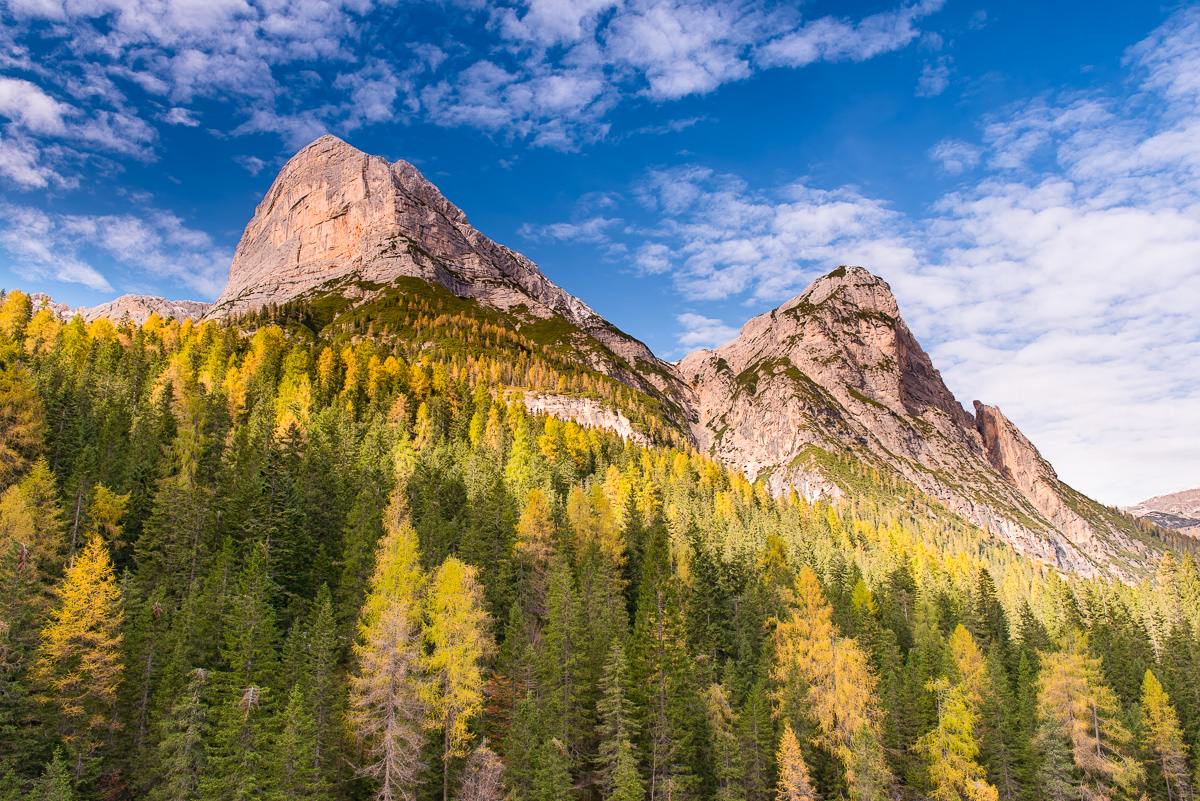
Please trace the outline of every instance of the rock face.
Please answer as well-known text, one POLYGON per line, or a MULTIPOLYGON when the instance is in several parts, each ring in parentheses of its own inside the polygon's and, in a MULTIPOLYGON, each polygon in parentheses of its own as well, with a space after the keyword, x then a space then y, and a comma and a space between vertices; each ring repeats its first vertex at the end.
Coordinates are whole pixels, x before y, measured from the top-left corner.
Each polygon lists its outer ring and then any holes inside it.
POLYGON ((1116 549, 1138 550, 1145 547, 1129 539, 1095 504, 1064 485, 1032 444, 995 408, 976 403, 976 417, 960 406, 900 316, 895 298, 884 281, 859 268, 844 267, 820 279, 798 297, 746 323, 737 339, 715 350, 689 354, 676 366, 695 394, 694 441, 718 459, 763 479, 777 493, 794 488, 804 496, 837 495, 842 491, 829 468, 829 455, 841 454, 899 474, 933 498, 1033 558, 1091 576, 1104 567, 1119 572, 1119 566, 1109 564, 1116 549))
POLYGON ((411 164, 364 153, 328 134, 316 140, 289 160, 259 204, 236 249, 227 285, 208 316, 223 317, 285 302, 323 287, 353 282, 357 287, 386 284, 401 276, 418 277, 501 310, 542 318, 558 315, 604 347, 611 355, 580 346, 591 366, 634 387, 673 396, 682 390, 672 368, 656 357, 644 344, 620 332, 583 302, 548 280, 527 258, 492 241, 471 226, 465 215, 411 164))
POLYGON ((1122 510, 1137 517, 1145 519, 1164 527, 1176 530, 1194 537, 1200 537, 1200 488, 1178 492, 1154 497, 1122 510))

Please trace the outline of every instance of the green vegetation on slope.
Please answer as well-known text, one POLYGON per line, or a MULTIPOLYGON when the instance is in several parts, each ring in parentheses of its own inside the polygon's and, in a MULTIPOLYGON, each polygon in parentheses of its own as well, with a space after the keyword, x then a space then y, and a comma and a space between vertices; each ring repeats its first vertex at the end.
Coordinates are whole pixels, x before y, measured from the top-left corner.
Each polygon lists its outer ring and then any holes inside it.
MULTIPOLYGON (((506 390, 552 376, 550 360, 509 346, 429 346, 457 324, 416 303, 385 337, 385 311, 309 325, 276 309, 280 327, 258 318, 245 329, 151 319, 144 327, 59 322, 10 294, 0 315, 0 798, 685 799, 1097 798, 1175 800, 1192 793, 1200 719, 1200 568, 1192 556, 1165 559, 1154 580, 1135 586, 1065 579, 1025 561, 859 460, 821 455, 846 477, 849 498, 836 506, 781 499, 697 453, 660 444, 646 449, 605 433, 529 414, 506 390)), ((510 341, 483 327, 468 336, 510 341)))

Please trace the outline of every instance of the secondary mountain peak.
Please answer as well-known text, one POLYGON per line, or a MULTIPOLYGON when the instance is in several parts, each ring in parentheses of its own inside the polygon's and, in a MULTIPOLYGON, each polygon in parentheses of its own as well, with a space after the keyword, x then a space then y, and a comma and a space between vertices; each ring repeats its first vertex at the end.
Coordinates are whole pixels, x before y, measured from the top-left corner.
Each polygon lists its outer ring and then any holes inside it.
POLYGON ((690 354, 677 367, 695 394, 696 420, 691 431, 697 444, 723 462, 741 467, 749 477, 763 479, 778 494, 793 488, 810 498, 820 495, 838 497, 850 490, 846 464, 869 465, 883 474, 895 474, 960 515, 1035 559, 1088 575, 1106 568, 1120 575, 1124 568, 1112 560, 1117 553, 1145 552, 1146 544, 1133 541, 1129 522, 1064 485, 1030 441, 995 408, 976 403, 978 418, 959 403, 899 314, 898 304, 886 281, 859 267, 840 267, 817 280, 796 298, 747 322, 736 339, 717 349, 690 354))

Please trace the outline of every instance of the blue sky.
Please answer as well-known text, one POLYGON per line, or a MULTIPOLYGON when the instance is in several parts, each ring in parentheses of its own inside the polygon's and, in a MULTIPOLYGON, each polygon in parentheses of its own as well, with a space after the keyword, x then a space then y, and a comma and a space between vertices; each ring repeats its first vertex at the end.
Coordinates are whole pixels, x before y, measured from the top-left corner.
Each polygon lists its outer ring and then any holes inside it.
POLYGON ((934 0, 782 3, 729 0, 537 0, 507 3, 278 0, 8 0, 0 5, 0 282, 81 306, 131 291, 208 300, 220 293, 239 234, 283 161, 322 132, 335 133, 365 151, 412 161, 489 236, 530 256, 555 280, 669 360, 732 338, 744 319, 780 304, 839 263, 861 264, 890 281, 909 323, 960 400, 999 404, 1073 485, 1108 503, 1125 503, 1200 483, 1200 9, 1196 4, 934 0))

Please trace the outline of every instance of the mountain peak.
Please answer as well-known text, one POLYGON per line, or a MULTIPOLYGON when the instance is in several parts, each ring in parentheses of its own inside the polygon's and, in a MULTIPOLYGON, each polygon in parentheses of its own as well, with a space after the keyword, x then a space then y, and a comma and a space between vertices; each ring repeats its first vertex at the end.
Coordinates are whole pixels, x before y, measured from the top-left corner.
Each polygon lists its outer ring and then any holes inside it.
POLYGON ((898 303, 886 281, 862 268, 845 265, 817 279, 804 292, 775 309, 747 321, 738 338, 713 351, 699 351, 679 361, 678 369, 695 393, 696 419, 691 431, 698 445, 719 459, 766 481, 776 494, 794 489, 811 498, 817 495, 839 496, 848 489, 829 473, 829 460, 848 457, 898 474, 921 491, 1035 559, 1090 575, 1115 554, 1133 547, 1099 506, 1064 485, 1029 440, 996 408, 976 403, 978 418, 967 412, 946 386, 936 368, 900 316, 898 303))

